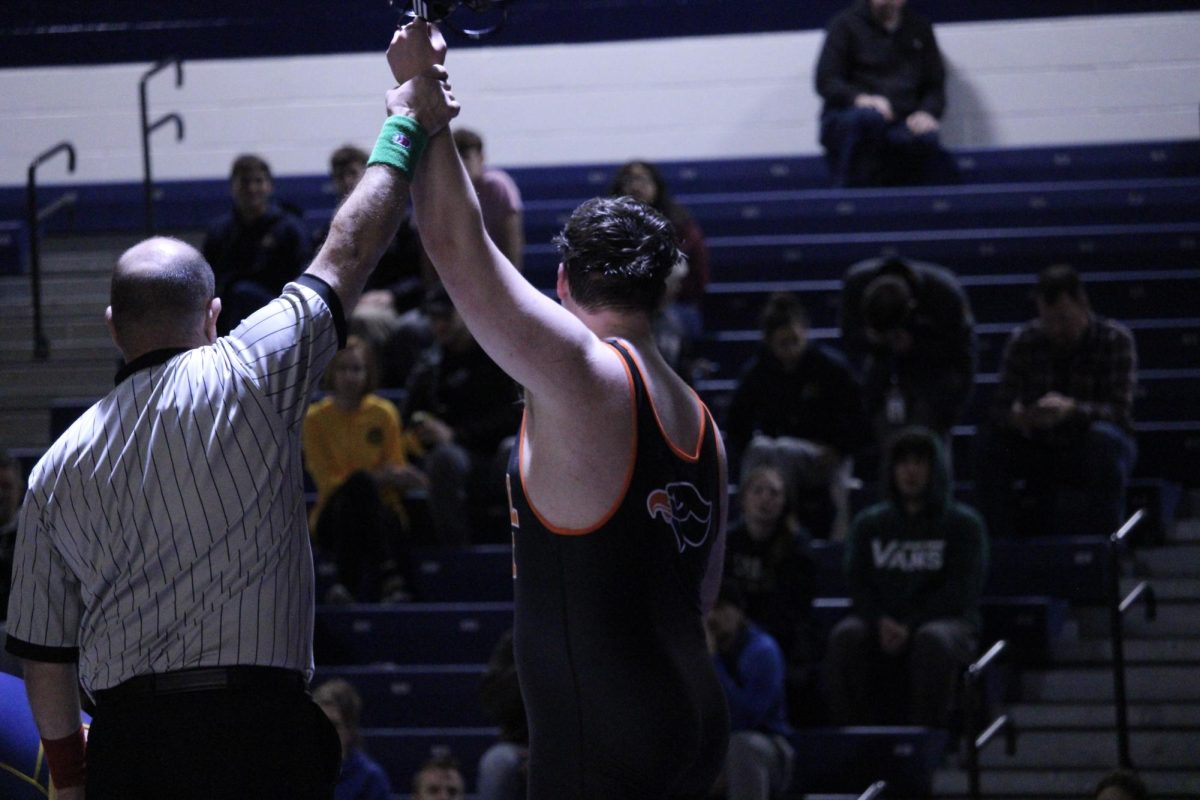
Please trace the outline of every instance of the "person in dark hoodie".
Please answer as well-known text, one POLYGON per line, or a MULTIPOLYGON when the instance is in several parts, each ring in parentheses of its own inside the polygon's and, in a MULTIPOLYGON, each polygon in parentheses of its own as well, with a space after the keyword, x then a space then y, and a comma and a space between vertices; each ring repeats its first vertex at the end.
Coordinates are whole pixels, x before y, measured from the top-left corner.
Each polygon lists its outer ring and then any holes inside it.
POLYGON ((755 467, 768 463, 779 468, 785 477, 789 503, 799 521, 814 538, 843 538, 848 520, 847 487, 854 453, 866 440, 867 425, 861 388, 851 367, 840 354, 811 342, 808 313, 793 294, 777 293, 770 296, 761 315, 762 346, 739 380, 728 410, 726 428, 732 463, 739 464, 742 484, 755 467))
POLYGON ((862 511, 852 522, 845 563, 854 611, 832 629, 824 668, 831 720, 838 725, 876 724, 899 721, 933 727, 947 727, 955 680, 977 651, 980 622, 979 600, 986 573, 989 547, 984 523, 978 512, 952 499, 945 457, 940 439, 927 429, 911 428, 900 431, 888 447, 886 465, 887 499, 862 511), (905 677, 908 684, 893 697, 878 697, 871 690, 895 686, 905 677), (881 711, 900 711, 901 719, 880 719, 881 711))
POLYGON ((963 415, 973 389, 977 362, 977 346, 972 309, 957 276, 945 267, 900 256, 887 256, 854 263, 843 276, 840 323, 843 343, 851 362, 862 369, 864 402, 878 443, 886 442, 890 435, 909 424, 933 428, 948 442, 950 431, 963 415))

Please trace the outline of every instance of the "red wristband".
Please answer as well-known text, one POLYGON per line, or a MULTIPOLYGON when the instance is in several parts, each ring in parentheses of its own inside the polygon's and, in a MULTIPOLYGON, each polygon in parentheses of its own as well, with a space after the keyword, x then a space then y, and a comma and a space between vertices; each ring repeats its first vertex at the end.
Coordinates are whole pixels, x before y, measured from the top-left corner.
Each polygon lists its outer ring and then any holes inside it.
POLYGON ((53 786, 57 789, 84 786, 86 774, 86 746, 82 724, 77 731, 65 737, 57 739, 41 739, 53 786))

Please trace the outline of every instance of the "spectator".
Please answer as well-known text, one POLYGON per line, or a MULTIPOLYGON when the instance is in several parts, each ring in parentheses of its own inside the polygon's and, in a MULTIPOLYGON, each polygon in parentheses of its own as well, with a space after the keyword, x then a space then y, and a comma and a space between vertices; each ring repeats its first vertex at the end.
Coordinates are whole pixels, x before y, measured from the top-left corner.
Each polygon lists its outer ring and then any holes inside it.
POLYGON ((1094 800, 1149 800, 1149 794, 1144 782, 1133 772, 1126 770, 1115 770, 1101 779, 1096 788, 1094 800))
POLYGON ((467 128, 456 128, 453 132, 453 138, 461 159, 478 197, 485 228, 489 236, 499 249, 520 272, 523 268, 523 251, 525 243, 523 223, 523 207, 519 189, 509 174, 502 170, 486 166, 483 141, 479 134, 467 128))
POLYGON ((978 474, 984 511, 995 536, 1011 536, 1020 530, 1030 535, 1111 533, 1122 523, 1124 496, 1137 452, 1131 415, 1136 376, 1136 355, 1133 337, 1127 327, 1093 313, 1082 280, 1073 268, 1058 264, 1040 273, 1034 294, 1039 316, 1016 330, 1005 348, 998 387, 992 406, 992 424, 984 439, 978 474), (1018 525, 1013 509, 1024 504, 1014 485, 1022 480, 1032 513, 1018 525))
POLYGON ((308 408, 303 425, 303 451, 306 467, 317 488, 318 498, 310 513, 310 526, 318 546, 335 557, 339 583, 332 587, 326 601, 402 599, 410 533, 404 530, 409 520, 403 503, 406 490, 425 488, 425 476, 407 461, 406 440, 395 405, 374 393, 377 371, 373 354, 366 340, 350 335, 345 348, 335 355, 322 379, 322 387, 332 393, 308 408))
POLYGON ((740 379, 729 408, 726 429, 733 460, 740 461, 743 480, 749 471, 761 463, 775 463, 785 473, 790 502, 812 537, 843 539, 848 521, 848 488, 854 454, 865 441, 866 421, 861 388, 848 363, 838 353, 811 343, 807 313, 794 295, 774 293, 768 301, 761 316, 762 344, 740 379))
POLYGON ((783 473, 775 466, 764 464, 751 470, 740 485, 738 495, 742 510, 741 518, 728 532, 724 572, 726 581, 737 588, 745 600, 745 610, 748 617, 763 628, 779 644, 787 663, 787 687, 790 706, 789 717, 793 720, 817 721, 821 699, 817 690, 816 645, 810 612, 814 594, 816 566, 810 550, 807 534, 798 528, 789 512, 783 473))
POLYGON ((879 442, 886 441, 889 434, 906 425, 919 425, 933 429, 948 442, 951 429, 961 416, 972 390, 976 365, 976 345, 973 316, 966 297, 954 273, 942 267, 896 256, 858 262, 844 275, 841 312, 842 337, 851 356, 863 364, 865 403, 879 442))
POLYGON ((459 800, 464 797, 464 782, 459 769, 457 760, 449 755, 435 755, 425 762, 414 776, 412 800, 459 800))
POLYGON ((687 271, 676 287, 668 286, 674 298, 664 312, 677 318, 687 336, 692 339, 698 338, 703 332, 701 305, 705 291, 710 279, 709 256, 703 233, 699 225, 686 208, 674 200, 661 173, 654 165, 644 161, 636 160, 625 163, 618 171, 610 188, 610 194, 614 196, 627 195, 652 207, 670 221, 674 230, 679 248, 687 260, 687 271))
POLYGON ((940 119, 945 108, 944 65, 930 21, 905 9, 906 0, 857 0, 831 21, 816 67, 816 89, 824 101, 820 124, 820 141, 825 150, 835 186, 845 187, 947 182, 954 180, 954 166, 939 144, 940 119))
POLYGON ((509 451, 519 426, 521 414, 515 384, 479 346, 442 288, 431 290, 425 301, 425 311, 431 321, 436 342, 421 358, 409 378, 403 417, 425 449, 423 468, 429 480, 430 511, 438 538, 444 544, 464 544, 472 540, 472 527, 486 525, 495 509, 504 518, 499 528, 507 524, 504 476, 509 451))
POLYGON ((781 795, 790 785, 794 754, 788 739, 792 731, 787 721, 784 685, 785 665, 779 646, 768 634, 746 618, 744 598, 735 586, 725 583, 706 621, 715 668, 728 702, 732 730, 722 777, 715 788, 732 800, 764 800, 781 795))
POLYGON ((825 667, 830 711, 835 725, 860 725, 902 721, 916 725, 947 727, 956 679, 977 650, 980 621, 979 600, 987 565, 988 547, 984 525, 975 511, 952 500, 941 440, 930 431, 916 428, 902 431, 889 446, 886 473, 888 499, 861 512, 853 522, 846 552, 846 569, 853 605, 852 614, 836 625, 830 636, 825 667), (906 680, 906 688, 895 687, 898 678, 906 680), (888 694, 875 696, 882 687, 888 694))
POLYGON ((231 170, 231 192, 233 203, 231 211, 210 223, 201 250, 215 273, 217 294, 222 300, 222 311, 218 320, 218 334, 223 335, 234 329, 242 319, 277 296, 284 284, 298 276, 311 258, 310 240, 300 220, 273 200, 273 181, 269 165, 257 155, 245 154, 236 157, 231 170))
POLYGON ((529 730, 515 664, 512 629, 503 634, 494 649, 481 685, 481 700, 485 714, 500 730, 499 740, 486 751, 480 760, 477 792, 481 800, 522 800, 526 797, 529 750, 529 730))
MULTIPOLYGON (((380 356, 379 385, 385 387, 402 387, 417 357, 433 341, 429 325, 420 308, 427 284, 435 281, 408 208, 398 230, 369 279, 361 300, 350 320, 350 331, 367 339, 380 356)), ((331 179, 341 203, 349 195, 366 169, 367 153, 351 144, 334 150, 330 158, 331 179)), ((324 225, 314 233, 314 244, 319 247, 328 234, 328 225, 324 225)))
POLYGON ((341 679, 334 679, 321 684, 313 692, 313 700, 322 710, 336 729, 341 746, 342 760, 333 800, 390 800, 391 792, 390 782, 382 767, 362 750, 359 729, 362 707, 361 696, 350 683, 341 679))
POLYGON ((12 576, 13 556, 17 526, 18 514, 24 489, 22 472, 20 463, 6 452, 0 450, 0 625, 5 621, 12 576))
MULTIPOLYGON (((24 491, 24 483, 20 462, 5 451, 0 450, 0 640, 5 636, 7 609, 11 587, 18 514, 24 491)), ((0 672, 21 675, 19 660, 0 649, 0 672)))

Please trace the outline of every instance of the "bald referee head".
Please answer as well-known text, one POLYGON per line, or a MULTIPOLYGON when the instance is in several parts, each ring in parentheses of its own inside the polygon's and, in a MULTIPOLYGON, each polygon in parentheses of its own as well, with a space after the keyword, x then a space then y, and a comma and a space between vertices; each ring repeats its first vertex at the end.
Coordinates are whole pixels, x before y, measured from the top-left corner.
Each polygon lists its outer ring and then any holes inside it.
POLYGON ((172 347, 188 348, 210 344, 216 340, 216 321, 221 308, 220 299, 214 296, 215 286, 213 270, 197 249, 183 241, 168 237, 152 237, 130 248, 116 262, 111 281, 110 304, 106 311, 106 320, 111 336, 127 361, 153 350, 172 347))

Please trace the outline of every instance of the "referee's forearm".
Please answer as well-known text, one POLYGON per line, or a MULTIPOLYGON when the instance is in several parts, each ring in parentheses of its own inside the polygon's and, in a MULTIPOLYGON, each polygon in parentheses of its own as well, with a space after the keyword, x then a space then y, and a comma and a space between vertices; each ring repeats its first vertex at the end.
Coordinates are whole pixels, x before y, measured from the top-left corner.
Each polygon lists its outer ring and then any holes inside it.
POLYGON ((78 730, 80 722, 79 684, 76 665, 72 663, 52 663, 22 659, 27 696, 41 737, 45 739, 58 739, 69 735, 78 730))
POLYGON ((358 302, 367 279, 396 233, 403 218, 409 180, 399 171, 384 165, 372 165, 367 169, 358 185, 338 210, 332 222, 327 239, 308 270, 334 288, 342 303, 344 313, 349 314, 358 302))

